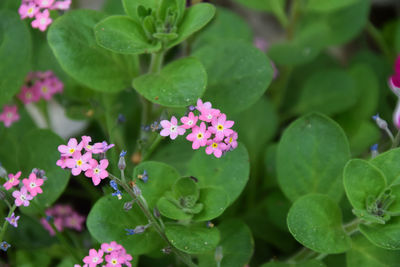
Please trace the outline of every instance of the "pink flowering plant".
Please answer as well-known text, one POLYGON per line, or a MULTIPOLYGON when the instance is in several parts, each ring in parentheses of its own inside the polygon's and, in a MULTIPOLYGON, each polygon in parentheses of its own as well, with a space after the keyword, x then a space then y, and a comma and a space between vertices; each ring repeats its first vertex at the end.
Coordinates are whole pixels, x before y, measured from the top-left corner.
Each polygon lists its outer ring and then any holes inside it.
POLYGON ((365 0, 318 1, 314 0, 113 0, 97 1, 75 0, 0 0, 0 192, 0 266, 81 267, 164 266, 189 267, 298 266, 354 267, 399 266, 400 233, 400 24, 395 12, 395 0, 378 4, 365 0))

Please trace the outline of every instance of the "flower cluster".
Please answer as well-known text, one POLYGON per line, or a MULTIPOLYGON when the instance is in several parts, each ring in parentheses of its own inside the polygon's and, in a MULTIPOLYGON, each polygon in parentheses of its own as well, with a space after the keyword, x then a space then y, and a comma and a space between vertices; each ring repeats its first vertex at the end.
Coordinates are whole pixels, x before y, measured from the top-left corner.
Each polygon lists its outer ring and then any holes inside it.
POLYGON ((390 77, 388 82, 391 89, 396 96, 397 96, 398 100, 396 108, 393 114, 393 119, 394 125, 398 128, 396 129, 400 129, 400 56, 397 57, 394 68, 395 73, 390 77))
POLYGON ((23 0, 19 8, 19 12, 21 19, 30 18, 35 18, 31 23, 32 28, 37 28, 41 31, 45 31, 50 24, 52 23, 52 19, 50 18, 50 14, 49 10, 68 10, 71 4, 71 0, 58 1, 52 0, 23 0))
POLYGON ((55 233, 49 222, 52 219, 56 228, 60 233, 63 229, 68 228, 73 229, 78 231, 82 231, 84 223, 86 218, 75 211, 70 205, 66 205, 58 204, 53 207, 46 210, 47 217, 41 219, 41 223, 46 230, 48 230, 49 234, 53 236, 55 233))
POLYGON ((166 120, 161 121, 160 123, 163 128, 160 133, 161 136, 169 136, 172 140, 176 139, 178 135, 183 135, 188 130, 192 130, 186 137, 186 139, 192 142, 192 148, 196 150, 202 147, 206 146, 206 154, 214 154, 215 157, 219 158, 226 152, 235 149, 237 146, 237 141, 238 135, 234 130, 230 129, 234 124, 234 122, 227 120, 225 114, 221 113, 219 109, 214 109, 210 102, 203 103, 201 99, 198 99, 196 107, 192 108, 187 116, 183 116, 180 120, 183 124, 179 126, 177 119, 173 116, 170 121, 166 120), (198 111, 199 115, 195 115, 194 110, 198 111), (201 125, 196 125, 198 121, 201 125))
POLYGON ((9 105, 11 106, 5 105, 3 108, 2 114, 1 112, 0 115, 0 121, 2 121, 7 128, 11 126, 12 124, 20 119, 20 115, 19 115, 17 106, 15 105, 9 105))
POLYGON ((58 146, 58 150, 61 154, 61 158, 55 163, 62 168, 67 168, 71 169, 72 175, 77 176, 83 172, 84 172, 85 176, 92 179, 93 184, 96 186, 100 183, 101 180, 108 177, 108 173, 106 169, 108 167, 109 161, 105 157, 105 152, 114 146, 114 144, 108 145, 106 141, 104 141, 101 143, 90 144, 92 140, 90 136, 82 136, 82 140, 78 143, 76 139, 72 138, 69 140, 67 145, 62 145, 58 146), (101 160, 98 161, 91 157, 95 154, 100 154, 101 160))
MULTIPOLYGON (((126 252, 126 250, 123 246, 119 244, 114 241, 108 243, 102 243, 100 250, 90 249, 89 251, 89 255, 83 258, 84 263, 83 267, 94 267, 103 263, 102 267, 103 266, 108 267, 116 267, 125 265, 126 266, 131 267, 132 256, 126 252)), ((81 265, 75 264, 74 267, 81 267, 81 265)))
POLYGON ((15 199, 15 205, 18 207, 22 205, 25 206, 29 206, 30 202, 37 194, 40 194, 44 191, 40 188, 43 185, 44 179, 38 178, 35 172, 32 172, 29 176, 29 178, 26 178, 21 181, 19 179, 21 175, 21 172, 15 174, 9 174, 7 182, 3 186, 7 191, 14 187, 19 187, 22 181, 22 186, 13 192, 12 195, 15 199))
POLYGON ((24 104, 28 104, 32 102, 37 102, 41 99, 50 100, 54 94, 63 92, 63 83, 56 77, 52 71, 46 71, 44 72, 30 72, 26 78, 25 83, 22 87, 18 97, 24 104))

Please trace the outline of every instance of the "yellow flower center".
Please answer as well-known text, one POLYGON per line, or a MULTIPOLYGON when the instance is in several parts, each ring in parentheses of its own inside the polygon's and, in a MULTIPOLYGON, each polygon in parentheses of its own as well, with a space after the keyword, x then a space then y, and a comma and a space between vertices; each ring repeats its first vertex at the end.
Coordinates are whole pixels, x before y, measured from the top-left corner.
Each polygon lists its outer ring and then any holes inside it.
POLYGON ((117 260, 115 259, 114 259, 112 260, 112 264, 115 264, 113 265, 117 264, 117 260))
POLYGON ((110 252, 113 250, 110 246, 107 250, 110 252))
POLYGON ((33 12, 33 8, 32 7, 28 9, 28 14, 34 13, 33 12))
POLYGON ((26 96, 27 99, 31 99, 32 97, 32 93, 28 92, 27 91, 26 96))
MULTIPOLYGON (((45 93, 49 92, 48 91, 48 90, 47 86, 43 86, 42 88, 42 92, 45 93)), ((41 19, 41 23, 44 24, 43 19, 41 19)))
POLYGON ((81 166, 83 163, 81 159, 80 159, 75 163, 79 166, 81 166))
POLYGON ((9 181, 11 183, 15 182, 14 181, 14 178, 10 178, 9 181))
POLYGON ((198 133, 197 138, 198 139, 202 139, 203 138, 203 134, 202 133, 198 133))
POLYGON ((229 140, 229 144, 230 143, 233 141, 232 136, 229 140))
POLYGON ((97 175, 100 171, 98 168, 95 168, 94 171, 97 175))
POLYGON ((218 146, 218 144, 214 142, 212 145, 213 148, 217 148, 218 146))
POLYGON ((8 112, 6 116, 7 118, 11 119, 13 117, 13 113, 9 112, 8 112))
POLYGON ((220 132, 221 131, 224 129, 222 125, 218 125, 217 128, 220 132))
POLYGON ((75 149, 74 148, 70 148, 69 151, 70 154, 74 153, 75 149))

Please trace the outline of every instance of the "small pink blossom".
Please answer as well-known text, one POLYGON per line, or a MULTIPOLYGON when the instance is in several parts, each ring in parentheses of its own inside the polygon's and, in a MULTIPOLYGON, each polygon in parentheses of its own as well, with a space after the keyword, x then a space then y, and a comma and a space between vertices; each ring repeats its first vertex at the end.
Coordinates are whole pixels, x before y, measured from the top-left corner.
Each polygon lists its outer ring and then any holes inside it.
POLYGON ((18 227, 18 224, 17 223, 20 217, 21 216, 15 216, 15 215, 14 211, 10 217, 6 217, 6 219, 9 223, 11 225, 14 227, 18 227))
POLYGON ((74 138, 70 138, 67 145, 62 145, 58 146, 58 150, 61 154, 62 157, 66 157, 71 156, 76 152, 80 152, 82 149, 82 143, 78 144, 77 140, 74 138))
POLYGON ((50 100, 52 97, 56 92, 56 91, 52 86, 52 85, 49 80, 45 80, 41 82, 38 82, 35 84, 37 87, 41 97, 46 100, 50 100))
POLYGON ((234 122, 232 121, 226 121, 226 116, 225 114, 221 114, 218 118, 213 118, 211 127, 209 127, 209 131, 214 134, 218 140, 222 141, 225 136, 228 136, 232 134, 234 130, 230 129, 234 124, 234 122))
POLYGON ((20 6, 18 11, 20 15, 21 19, 24 19, 28 17, 32 19, 39 10, 39 8, 32 2, 27 2, 29 3, 24 3, 20 6))
POLYGON ((171 121, 166 120, 162 120, 160 123, 163 128, 160 133, 161 136, 171 136, 169 137, 173 140, 176 139, 178 135, 182 135, 184 134, 186 130, 181 126, 178 126, 177 124, 178 122, 175 116, 172 116, 171 121))
POLYGON ((192 147, 194 149, 198 149, 198 148, 206 145, 208 138, 210 138, 211 134, 208 130, 207 132, 206 126, 204 122, 203 121, 200 125, 200 127, 198 126, 193 127, 192 129, 192 133, 191 133, 185 138, 188 140, 193 142, 192 147))
POLYGON ((208 140, 207 143, 206 153, 210 155, 210 154, 214 154, 215 157, 219 158, 222 156, 222 152, 226 150, 227 145, 224 143, 219 141, 221 141, 221 140, 217 138, 212 139, 214 140, 208 140))
POLYGON ((100 161, 100 165, 95 159, 90 159, 90 162, 89 160, 90 167, 85 173, 86 176, 93 179, 92 180, 93 183, 96 187, 100 182, 101 180, 106 178, 107 176, 108 178, 108 173, 106 169, 107 168, 109 163, 107 159, 104 159, 100 161))
POLYGON ((84 222, 85 222, 85 217, 75 212, 71 212, 73 213, 71 214, 65 218, 65 226, 69 228, 74 229, 78 231, 82 231, 84 222))
POLYGON ((64 85, 57 77, 53 76, 49 78, 48 79, 48 83, 50 87, 52 90, 53 94, 58 93, 62 93, 63 91, 64 85))
POLYGON ((35 173, 31 173, 29 176, 29 179, 23 179, 22 181, 24 185, 32 196, 37 196, 35 195, 40 194, 43 192, 40 186, 44 185, 43 184, 43 179, 37 178, 35 173))
POLYGON ((111 252, 110 254, 105 256, 107 263, 106 267, 121 267, 122 265, 125 261, 124 257, 120 257, 120 254, 117 252, 111 252))
POLYGON ((210 102, 207 102, 203 103, 201 99, 198 99, 197 102, 196 109, 200 112, 202 112, 202 110, 207 109, 211 109, 212 106, 210 102))
POLYGON ((54 1, 55 0, 35 0, 36 4, 41 8, 47 8, 51 7, 54 1))
POLYGON ((225 138, 225 140, 224 140, 227 145, 227 149, 235 149, 237 146, 238 145, 237 142, 238 135, 237 132, 233 132, 229 137, 225 138))
POLYGON ((48 16, 50 15, 48 9, 46 9, 41 13, 37 13, 35 16, 35 20, 33 20, 31 24, 33 28, 37 28, 41 31, 45 31, 47 29, 48 25, 52 23, 52 19, 48 16))
POLYGON ((35 87, 22 86, 21 91, 18 95, 18 97, 24 104, 28 104, 32 102, 36 102, 39 101, 40 97, 40 93, 39 95, 38 92, 35 87))
POLYGON ((97 251, 94 249, 90 249, 89 252, 89 256, 86 256, 83 260, 84 263, 88 264, 89 267, 94 267, 103 262, 103 256, 104 252, 100 249, 101 250, 97 251))
POLYGON ((78 176, 82 171, 85 171, 89 169, 90 167, 89 163, 88 163, 91 158, 92 154, 88 152, 82 155, 81 152, 77 151, 71 156, 73 157, 66 160, 66 164, 68 168, 72 169, 72 171, 71 171, 74 176, 78 176))
POLYGON ((3 109, 3 111, 0 115, 0 121, 3 121, 4 124, 7 128, 11 126, 12 124, 20 119, 20 115, 18 113, 18 109, 16 105, 9 106, 5 105, 3 109))
POLYGON ((71 0, 67 0, 63 1, 58 1, 54 3, 52 7, 50 7, 50 9, 67 10, 69 9, 71 4, 71 0))
POLYGON ((123 247, 114 241, 113 241, 108 244, 109 243, 104 243, 101 245, 101 249, 106 253, 110 253, 114 251, 122 249, 123 247))
POLYGON ((184 124, 180 127, 184 127, 182 128, 187 129, 193 128, 196 124, 198 120, 198 116, 195 116, 193 112, 191 112, 186 116, 183 117, 179 120, 184 124))
POLYGON ((21 191, 14 191, 12 194, 12 195, 15 199, 15 205, 18 207, 22 205, 25 206, 29 206, 30 202, 28 202, 34 198, 32 196, 28 194, 27 189, 24 187, 23 187, 19 190, 21 191))
POLYGON ((21 175, 21 170, 14 175, 10 173, 9 175, 8 173, 8 178, 9 178, 5 184, 3 185, 4 187, 7 191, 13 187, 19 185, 20 181, 19 182, 19 178, 21 175))
MULTIPOLYGON (((116 145, 112 144, 107 145, 109 144, 105 141, 104 141, 100 144, 102 144, 102 148, 100 153, 105 153, 110 149, 116 145)), ((94 144, 97 145, 97 144, 98 143, 94 144)))
POLYGON ((94 154, 102 153, 104 149, 103 143, 96 143, 93 145, 90 144, 90 143, 92 140, 90 136, 82 136, 82 140, 79 145, 83 148, 88 152, 90 152, 94 154))
POLYGON ((201 113, 199 117, 199 119, 206 122, 210 122, 215 118, 219 117, 220 115, 220 110, 211 108, 209 109, 204 109, 206 108, 202 109, 201 113))
POLYGON ((64 169, 67 167, 66 162, 68 158, 69 160, 69 157, 64 156, 60 156, 62 157, 56 162, 56 165, 64 169))

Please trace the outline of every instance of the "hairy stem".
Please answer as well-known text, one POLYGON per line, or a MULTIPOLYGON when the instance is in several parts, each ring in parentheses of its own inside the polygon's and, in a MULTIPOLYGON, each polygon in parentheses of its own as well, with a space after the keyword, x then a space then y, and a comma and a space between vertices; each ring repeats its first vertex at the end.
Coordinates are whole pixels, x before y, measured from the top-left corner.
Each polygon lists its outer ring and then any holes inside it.
MULTIPOLYGON (((7 220, 4 220, 3 226, 2 226, 0 234, 0 241, 3 241, 3 238, 5 233, 7 229, 7 227, 9 223, 7 220)), ((16 205, 14 204, 10 209, 7 217, 10 217, 15 210, 16 209, 16 205)))

